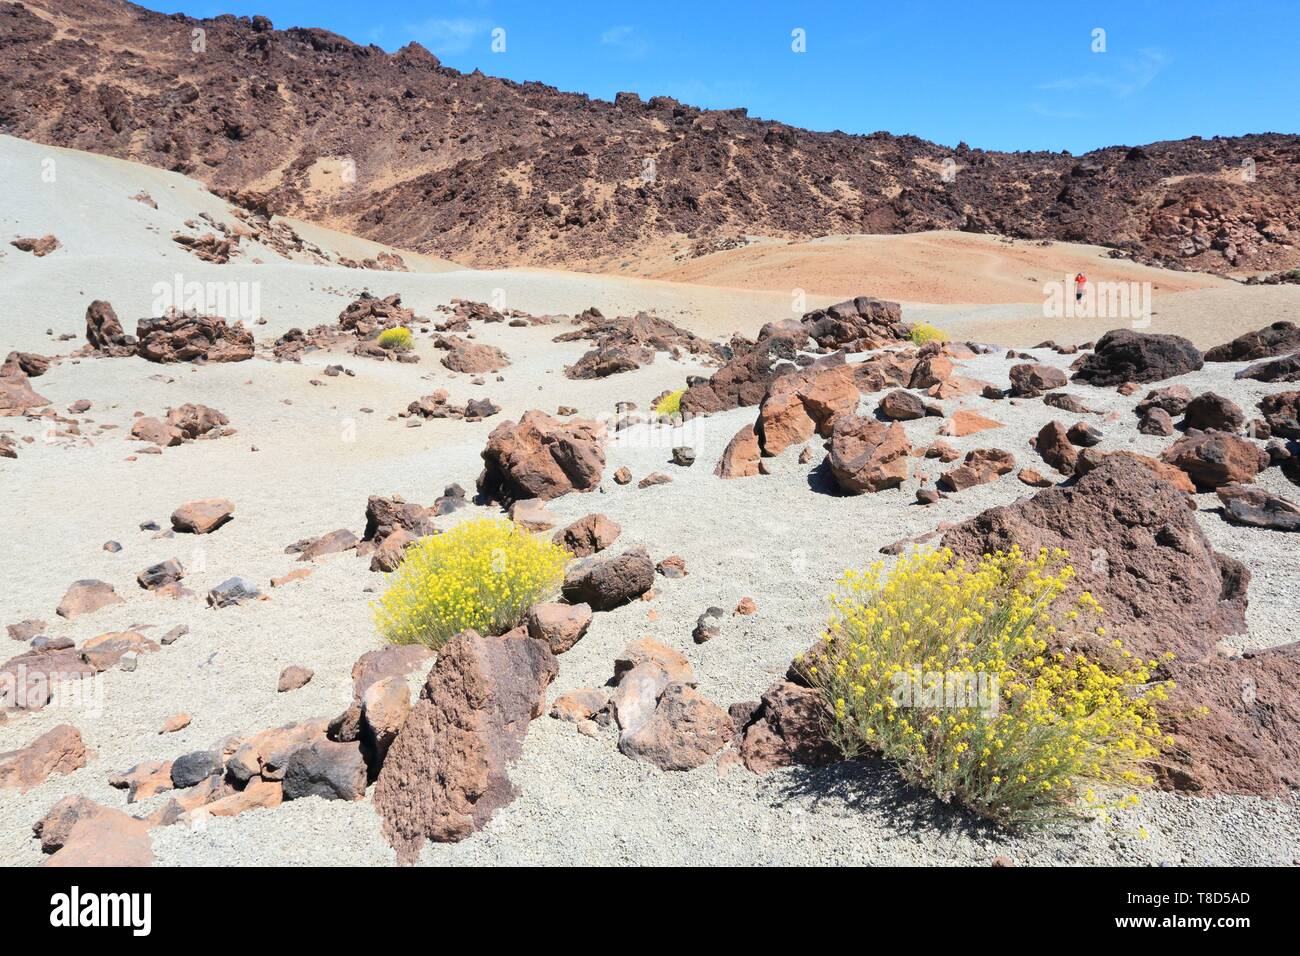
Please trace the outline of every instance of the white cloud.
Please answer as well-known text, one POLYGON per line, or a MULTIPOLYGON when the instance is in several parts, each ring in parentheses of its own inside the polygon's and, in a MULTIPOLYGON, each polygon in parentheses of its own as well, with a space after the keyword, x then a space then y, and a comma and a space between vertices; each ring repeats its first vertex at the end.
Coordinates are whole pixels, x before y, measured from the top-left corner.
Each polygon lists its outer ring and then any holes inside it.
POLYGON ((460 17, 456 18, 433 18, 407 26, 406 31, 412 39, 417 41, 436 55, 448 55, 462 53, 469 49, 476 40, 486 35, 492 29, 492 22, 485 19, 460 17))
POLYGON ((649 42, 632 27, 627 25, 615 25, 602 32, 599 39, 601 44, 617 51, 624 57, 628 59, 638 59, 643 57, 649 52, 650 46, 649 42))
POLYGON ((1119 56, 1110 53, 1092 54, 1112 69, 1058 79, 1041 85, 1039 89, 1053 91, 1069 91, 1091 89, 1107 92, 1117 98, 1125 98, 1146 88, 1173 59, 1159 49, 1150 48, 1138 51, 1134 56, 1119 56))

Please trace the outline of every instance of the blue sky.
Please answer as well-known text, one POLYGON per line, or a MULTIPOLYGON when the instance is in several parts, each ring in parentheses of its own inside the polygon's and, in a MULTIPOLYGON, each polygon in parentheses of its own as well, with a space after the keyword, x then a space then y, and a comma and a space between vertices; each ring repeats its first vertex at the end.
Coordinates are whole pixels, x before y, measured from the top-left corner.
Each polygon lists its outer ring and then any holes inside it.
POLYGON ((1085 150, 1200 135, 1300 131, 1300 3, 1196 0, 1067 3, 1056 0, 1025 2, 865 0, 854 2, 626 2, 475 0, 418 3, 383 0, 341 4, 285 0, 147 0, 152 9, 204 17, 223 13, 268 15, 277 27, 318 26, 391 51, 415 39, 456 69, 540 82, 606 99, 621 90, 667 95, 708 108, 747 107, 752 115, 818 130, 908 133, 951 146, 960 141, 990 149, 1085 150), (493 30, 504 29, 505 52, 492 52, 493 30), (792 51, 795 29, 804 30, 806 52, 792 51), (1096 29, 1104 30, 1104 52, 1094 52, 1096 29))

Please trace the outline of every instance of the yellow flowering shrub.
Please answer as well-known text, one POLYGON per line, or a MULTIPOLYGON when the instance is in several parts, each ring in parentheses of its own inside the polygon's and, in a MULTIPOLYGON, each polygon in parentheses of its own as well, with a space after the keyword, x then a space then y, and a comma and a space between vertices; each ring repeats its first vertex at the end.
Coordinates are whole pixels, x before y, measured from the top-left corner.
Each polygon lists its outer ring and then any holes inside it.
POLYGON ((378 337, 378 344, 385 349, 397 351, 406 351, 412 347, 413 337, 411 330, 402 326, 383 330, 378 337))
POLYGON ((1033 824, 1089 815, 1106 816, 1109 810, 1137 804, 1132 789, 1153 782, 1144 766, 1170 741, 1161 734, 1156 708, 1172 685, 1150 679, 1157 662, 1137 660, 1113 640, 1114 660, 1103 664, 1076 650, 1048 650, 1066 646, 1087 627, 1102 636, 1101 608, 1088 591, 1071 603, 1061 599, 1074 571, 1061 549, 1030 558, 1015 548, 986 555, 972 567, 946 549, 914 552, 887 573, 879 561, 864 572, 850 570, 840 579, 824 639, 799 661, 801 669, 826 698, 832 739, 849 756, 874 751, 894 763, 908 781, 1004 825, 1033 824))
POLYGON ((914 344, 921 345, 931 341, 944 342, 948 340, 948 335, 934 325, 922 322, 914 324, 909 336, 914 344))
POLYGON ((470 627, 483 634, 500 634, 519 624, 530 605, 553 596, 561 583, 569 553, 547 540, 536 538, 514 522, 484 518, 463 522, 447 532, 424 538, 408 549, 387 590, 374 606, 376 626, 392 644, 420 643, 436 649, 458 632, 470 627))
POLYGON ((660 415, 669 416, 680 413, 681 400, 687 389, 681 389, 672 392, 666 395, 655 404, 654 408, 654 412, 660 415))

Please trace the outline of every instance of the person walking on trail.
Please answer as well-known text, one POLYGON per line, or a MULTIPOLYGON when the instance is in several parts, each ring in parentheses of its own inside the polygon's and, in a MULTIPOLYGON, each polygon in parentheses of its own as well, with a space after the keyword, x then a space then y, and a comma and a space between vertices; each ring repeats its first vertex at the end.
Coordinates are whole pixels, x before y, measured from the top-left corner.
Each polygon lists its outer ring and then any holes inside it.
POLYGON ((1086 277, 1082 272, 1078 272, 1074 279, 1076 294, 1076 302, 1081 302, 1084 295, 1084 290, 1087 282, 1086 277))

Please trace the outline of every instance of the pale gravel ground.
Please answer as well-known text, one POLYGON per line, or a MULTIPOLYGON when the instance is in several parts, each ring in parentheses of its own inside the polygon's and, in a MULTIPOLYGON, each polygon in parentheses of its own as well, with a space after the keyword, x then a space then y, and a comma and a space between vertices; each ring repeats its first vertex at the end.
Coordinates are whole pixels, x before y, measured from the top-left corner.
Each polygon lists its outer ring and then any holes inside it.
MULTIPOLYGON (((414 367, 339 355, 310 357, 300 366, 261 361, 198 369, 119 359, 63 363, 33 383, 60 411, 80 397, 96 404, 82 419, 119 425, 77 446, 22 445, 18 461, 0 460, 5 548, 0 554, 0 624, 37 616, 75 640, 146 623, 155 637, 182 622, 192 633, 142 661, 136 673, 107 672, 103 714, 49 710, 0 725, 0 751, 20 746, 61 721, 76 723, 96 757, 82 770, 0 800, 0 863, 33 865, 42 859, 30 825, 64 794, 83 793, 110 806, 125 806, 105 778, 145 758, 166 758, 291 720, 337 714, 348 701, 350 663, 378 644, 367 606, 384 580, 353 554, 323 558, 314 575, 250 606, 211 612, 199 598, 160 601, 135 587, 136 571, 173 555, 192 570, 186 583, 198 594, 234 573, 266 581, 299 565, 282 548, 300 537, 363 524, 366 495, 398 493, 427 504, 452 480, 471 488, 487 431, 528 408, 571 404, 590 416, 680 385, 695 366, 666 360, 602 382, 569 382, 559 372, 584 346, 548 342, 567 326, 514 329, 476 326, 479 340, 503 346, 515 363, 480 388, 442 368, 427 341, 414 367), (124 461, 136 445, 125 437, 134 410, 156 415, 187 400, 226 411, 239 434, 124 461), (236 520, 208 538, 156 539, 136 527, 189 499, 219 494, 237 503, 236 520), (444 385, 458 402, 483 393, 504 406, 503 415, 481 423, 388 421, 406 402, 444 385), (113 583, 128 603, 68 623, 52 613, 69 582, 95 576, 113 583), (316 678, 301 691, 275 694, 276 675, 289 662, 311 666, 316 678), (195 718, 185 732, 158 737, 162 720, 183 709, 195 718), (356 370, 356 378, 322 378, 319 370, 334 360, 356 370), (123 543, 117 556, 100 550, 109 538, 123 543)), ((870 766, 782 771, 760 779, 740 770, 663 773, 619 755, 612 731, 592 740, 545 716, 533 724, 513 776, 524 794, 466 842, 426 848, 423 863, 984 863, 1003 853, 1022 863, 1288 863, 1300 857, 1300 810, 1291 804, 1248 798, 1193 799, 1154 794, 1118 829, 1093 825, 1071 832, 1008 837, 983 830, 898 786, 889 772, 870 766)), ((741 409, 693 423, 676 437, 638 426, 611 442, 603 491, 559 499, 550 508, 566 521, 599 509, 624 526, 618 548, 644 543, 654 558, 680 553, 691 571, 685 580, 657 582, 657 599, 598 615, 588 635, 565 656, 549 696, 608 679, 614 656, 634 637, 651 634, 688 655, 705 694, 722 704, 757 697, 814 638, 826 613, 825 596, 843 568, 873 561, 880 546, 1013 500, 1027 491, 1012 475, 925 509, 911 504, 916 485, 852 499, 826 494, 807 466, 797 465, 795 448, 773 462, 775 474, 725 482, 711 476, 712 462, 755 410, 741 409), (731 608, 745 594, 758 601, 757 615, 727 618, 721 637, 699 648, 689 638, 695 618, 709 604, 731 608), (609 479, 619 465, 673 474, 673 484, 642 490, 609 479), (667 463, 677 440, 696 446, 700 460, 689 470, 667 463)), ((370 800, 352 804, 309 799, 205 825, 154 830, 154 848, 160 864, 391 864, 370 800)), ((37 261, 11 250, 0 262, 0 346, 55 351, 43 329, 79 331, 86 300, 107 297, 129 324, 148 307, 148 269, 174 269, 143 257, 128 267, 70 249, 37 261)), ((423 315, 455 295, 481 296, 474 273, 404 276, 267 264, 211 272, 262 277, 267 339, 292 326, 331 321, 348 299, 324 288, 398 290, 423 315)), ((1213 511, 1218 499, 1200 495, 1200 523, 1216 546, 1253 569, 1246 647, 1296 641, 1294 537, 1227 525, 1213 511)), ((1026 465, 1050 472, 1025 443, 1049 417, 1072 418, 1035 400, 995 403, 976 398, 966 404, 1006 423, 1002 429, 950 441, 960 449, 1002 446, 1026 465)), ((533 274, 518 278, 537 311, 577 311, 610 292, 590 278, 533 274)), ((1155 454, 1169 441, 1136 434, 1131 398, 1074 385, 1069 389, 1101 412, 1119 409, 1102 446, 1155 454)), ((1195 392, 1211 386, 1251 411, 1259 396, 1280 387, 1233 383, 1230 365, 1179 378, 1195 392)), ((1004 385, 1011 362, 995 355, 965 363, 963 373, 1004 385)), ((51 207, 33 202, 17 205, 15 231, 30 235, 51 207)), ((123 227, 121 235, 150 255, 171 251, 123 227)), ((913 443, 928 442, 938 420, 907 423, 913 443)), ((1260 484, 1295 498, 1295 488, 1272 468, 1260 484)), ((0 428, 36 436, 34 423, 4 418, 0 428)), ((1040 351, 1041 360, 1064 366, 1071 359, 1040 351)))

